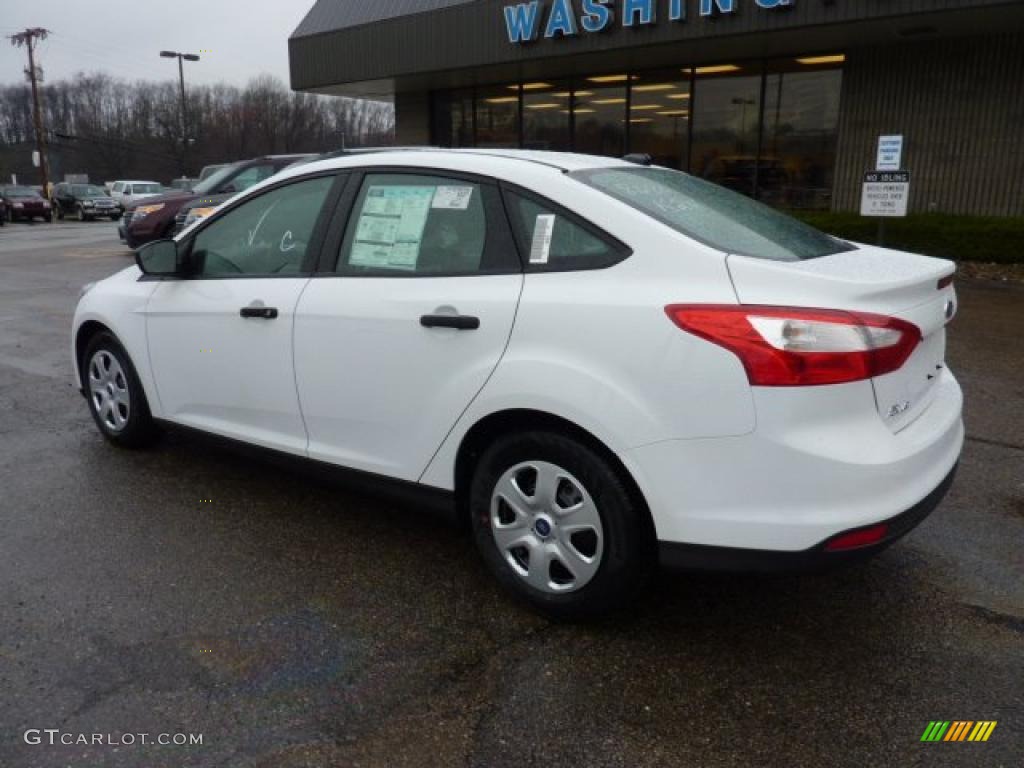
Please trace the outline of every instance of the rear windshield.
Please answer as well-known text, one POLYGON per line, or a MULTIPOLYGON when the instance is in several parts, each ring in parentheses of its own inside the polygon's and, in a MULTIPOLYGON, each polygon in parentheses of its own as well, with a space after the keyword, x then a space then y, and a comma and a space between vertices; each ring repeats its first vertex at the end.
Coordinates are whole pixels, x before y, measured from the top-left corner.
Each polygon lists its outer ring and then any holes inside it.
POLYGON ((692 238, 728 253, 779 261, 807 260, 853 249, 850 245, 765 205, 725 188, 680 172, 661 168, 611 168, 574 172, 572 176, 692 238))
POLYGON ((33 189, 26 187, 8 187, 3 191, 6 195, 14 197, 33 197, 38 196, 38 193, 33 189))
POLYGON ((138 184, 132 185, 132 189, 131 194, 139 195, 140 194, 159 194, 162 190, 161 185, 153 183, 155 184, 138 184))

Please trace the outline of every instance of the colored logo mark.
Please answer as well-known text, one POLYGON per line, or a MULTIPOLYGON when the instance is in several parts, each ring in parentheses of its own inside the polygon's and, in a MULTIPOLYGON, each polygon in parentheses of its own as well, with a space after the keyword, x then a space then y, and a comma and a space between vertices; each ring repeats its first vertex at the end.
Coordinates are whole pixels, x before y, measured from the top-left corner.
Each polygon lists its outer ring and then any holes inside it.
POLYGON ((936 742, 940 741, 959 742, 967 741, 976 742, 988 741, 998 721, 930 721, 919 741, 926 742, 936 742))

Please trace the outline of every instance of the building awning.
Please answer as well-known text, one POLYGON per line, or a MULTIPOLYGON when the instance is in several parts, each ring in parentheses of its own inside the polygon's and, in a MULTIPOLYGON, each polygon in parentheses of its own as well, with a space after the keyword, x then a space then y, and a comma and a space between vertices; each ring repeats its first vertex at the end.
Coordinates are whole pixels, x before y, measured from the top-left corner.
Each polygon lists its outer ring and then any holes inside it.
POLYGON ((292 88, 301 91, 387 99, 400 91, 420 91, 540 77, 569 77, 598 71, 696 63, 841 50, 860 45, 992 32, 1022 23, 1024 4, 1016 0, 893 0, 883 2, 827 2, 802 0, 768 10, 753 0, 711 0, 706 4, 715 9, 732 6, 732 12, 701 16, 702 0, 682 0, 685 19, 671 20, 672 0, 651 0, 654 15, 648 24, 638 15, 631 26, 623 23, 622 2, 616 0, 614 18, 602 32, 585 31, 581 0, 539 0, 536 40, 510 43, 506 8, 531 5, 523 0, 318 0, 289 40, 292 88), (564 35, 564 28, 548 25, 553 8, 573 9, 575 34, 564 35))

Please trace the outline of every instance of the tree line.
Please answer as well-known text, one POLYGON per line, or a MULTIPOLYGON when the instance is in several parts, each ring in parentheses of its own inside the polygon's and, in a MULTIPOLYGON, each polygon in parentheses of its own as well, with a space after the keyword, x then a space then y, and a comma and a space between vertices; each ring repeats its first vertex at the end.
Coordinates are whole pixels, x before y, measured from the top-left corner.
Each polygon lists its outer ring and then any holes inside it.
MULTIPOLYGON (((95 183, 117 179, 140 179, 166 182, 181 175, 183 157, 187 159, 187 173, 195 177, 202 167, 267 154, 316 153, 350 147, 388 145, 393 141, 394 114, 391 104, 292 92, 279 79, 263 74, 242 88, 225 84, 189 86, 186 107, 189 145, 183 145, 180 94, 178 82, 131 82, 100 73, 80 73, 71 78, 43 86, 41 95, 51 167, 51 181, 59 181, 69 174, 85 174, 95 183)), ((39 171, 31 165, 35 139, 30 86, 20 85, 0 86, 0 183, 8 182, 13 172, 21 183, 39 184, 39 171)))

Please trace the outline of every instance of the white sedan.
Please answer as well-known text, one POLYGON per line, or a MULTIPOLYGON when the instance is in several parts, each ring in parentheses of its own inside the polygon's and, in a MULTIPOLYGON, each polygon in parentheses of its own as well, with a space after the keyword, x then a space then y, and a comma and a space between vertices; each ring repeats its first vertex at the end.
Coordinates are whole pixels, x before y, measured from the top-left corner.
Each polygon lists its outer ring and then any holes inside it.
POLYGON ((153 243, 137 253, 137 265, 86 289, 75 314, 71 346, 80 387, 103 436, 123 447, 147 446, 163 425, 182 426, 370 477, 444 501, 470 522, 486 565, 508 589, 547 613, 577 615, 603 611, 633 593, 656 564, 762 570, 843 562, 879 551, 916 525, 938 504, 951 483, 964 440, 961 388, 945 364, 946 327, 957 311, 951 262, 840 241, 734 193, 682 173, 597 157, 536 152, 407 150, 325 159, 284 172, 227 202, 215 214, 170 240, 153 243))

